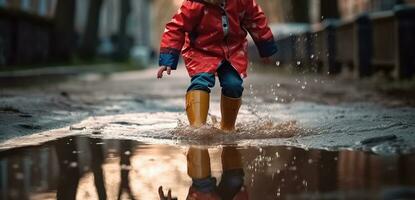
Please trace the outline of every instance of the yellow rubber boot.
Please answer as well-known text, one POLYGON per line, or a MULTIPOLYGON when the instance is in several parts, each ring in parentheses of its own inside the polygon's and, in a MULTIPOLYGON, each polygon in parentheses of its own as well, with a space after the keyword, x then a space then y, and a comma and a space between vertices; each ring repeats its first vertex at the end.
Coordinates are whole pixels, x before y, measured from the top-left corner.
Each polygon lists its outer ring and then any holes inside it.
POLYGON ((235 130, 235 124, 241 103, 241 98, 234 98, 226 97, 226 96, 222 94, 221 99, 221 116, 222 114, 221 123, 221 129, 225 131, 231 131, 235 130))
POLYGON ((234 147, 224 147, 222 151, 221 159, 222 163, 222 167, 223 171, 230 170, 238 169, 242 169, 243 168, 241 155, 239 151, 234 147))
POLYGON ((211 176, 210 159, 209 154, 207 149, 191 147, 188 151, 187 156, 187 167, 188 175, 193 179, 203 179, 207 178, 211 176))
POLYGON ((186 95, 186 111, 189 122, 192 127, 196 127, 197 128, 202 126, 206 124, 209 107, 209 102, 210 100, 209 93, 205 91, 199 90, 195 90, 193 91, 189 91, 186 95))

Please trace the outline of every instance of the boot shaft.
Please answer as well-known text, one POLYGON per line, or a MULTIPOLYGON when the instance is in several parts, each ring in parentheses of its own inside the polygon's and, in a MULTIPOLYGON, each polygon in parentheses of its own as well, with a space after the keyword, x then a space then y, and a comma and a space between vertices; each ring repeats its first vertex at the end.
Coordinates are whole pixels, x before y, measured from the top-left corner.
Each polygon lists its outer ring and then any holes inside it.
POLYGON ((241 104, 242 103, 241 98, 233 98, 227 97, 222 94, 221 99, 221 113, 222 117, 221 120, 221 129, 227 131, 233 131, 235 128, 235 124, 239 111, 241 104))
POLYGON ((189 91, 186 95, 186 111, 190 126, 195 127, 200 127, 206 124, 209 107, 209 105, 210 97, 208 92, 199 90, 195 90, 193 91, 189 91))

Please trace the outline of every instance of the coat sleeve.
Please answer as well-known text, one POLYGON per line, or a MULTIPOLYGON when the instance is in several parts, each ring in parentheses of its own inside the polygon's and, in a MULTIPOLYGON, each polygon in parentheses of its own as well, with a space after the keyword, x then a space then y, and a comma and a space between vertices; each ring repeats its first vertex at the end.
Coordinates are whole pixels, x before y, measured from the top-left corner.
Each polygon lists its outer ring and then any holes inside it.
POLYGON ((178 62, 180 53, 185 41, 186 33, 191 32, 198 20, 198 16, 201 11, 201 4, 190 0, 185 0, 180 8, 169 23, 167 23, 161 40, 160 50, 159 65, 162 66, 168 66, 172 68, 176 70, 178 62))
POLYGON ((277 47, 271 29, 269 28, 267 19, 264 13, 261 8, 257 3, 256 0, 246 0, 247 4, 246 7, 246 11, 243 22, 243 26, 249 33, 253 39, 258 49, 259 53, 261 57, 268 57, 274 55, 277 51, 277 47))

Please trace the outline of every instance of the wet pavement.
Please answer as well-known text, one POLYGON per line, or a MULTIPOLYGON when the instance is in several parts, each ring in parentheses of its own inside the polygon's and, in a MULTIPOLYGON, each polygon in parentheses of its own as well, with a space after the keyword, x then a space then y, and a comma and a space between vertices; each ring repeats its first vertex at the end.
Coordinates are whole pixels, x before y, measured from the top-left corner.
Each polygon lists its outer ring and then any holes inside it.
MULTIPOLYGON (((185 199, 192 184, 192 180, 187 174, 187 162, 186 157, 187 147, 174 145, 146 144, 139 141, 89 138, 78 136, 64 138, 38 146, 8 150, 0 153, 1 189, 1 198, 5 200, 10 199, 85 199, 158 199, 157 189, 162 185, 166 192, 169 187, 174 195, 180 199, 185 199)), ((294 148, 282 146, 256 147, 238 147, 230 145, 213 147, 208 149, 210 157, 210 165, 212 176, 216 177, 218 185, 225 179, 224 172, 225 160, 229 160, 225 152, 233 151, 232 156, 240 156, 243 182, 243 187, 251 199, 396 199, 400 195, 412 194, 411 198, 414 198, 415 175, 413 177, 413 167, 415 163, 415 154, 388 156, 383 156, 357 151, 331 151, 294 148)))
POLYGON ((184 101, 185 89, 189 83, 188 75, 182 68, 162 80, 155 79, 155 69, 116 73, 104 75, 92 74, 81 76, 65 81, 41 86, 34 84, 19 88, 3 88, 0 92, 0 149, 7 149, 27 145, 32 145, 62 137, 80 134, 104 138, 137 140, 155 143, 172 143, 195 144, 202 143, 210 145, 233 143, 256 146, 285 145, 307 148, 316 148, 334 150, 345 148, 362 149, 382 154, 412 153, 415 146, 415 109, 408 99, 414 92, 407 91, 398 96, 387 95, 371 85, 382 86, 378 82, 370 83, 366 80, 359 81, 342 78, 334 79, 326 76, 295 74, 289 74, 270 68, 263 71, 252 71, 246 80, 242 106, 238 121, 236 134, 214 134, 221 132, 216 129, 220 120, 219 105, 220 89, 216 87, 212 93, 209 126, 197 134, 192 134, 192 130, 186 129, 187 121, 184 112, 184 101))
POLYGON ((290 74, 273 69, 251 71, 245 85, 244 102, 238 117, 237 130, 230 134, 218 129, 220 120, 219 105, 220 90, 216 87, 212 93, 210 113, 207 125, 197 130, 188 127, 184 109, 184 99, 185 89, 189 81, 182 67, 170 77, 160 80, 155 79, 155 69, 101 75, 97 74, 80 75, 61 82, 39 85, 35 83, 23 86, 0 88, 0 133, 1 199, 95 199, 117 199, 121 193, 121 199, 158 199, 157 187, 171 188, 174 196, 184 200, 193 181, 187 174, 186 151, 196 146, 209 149, 212 175, 217 178, 217 190, 224 191, 220 183, 225 170, 222 166, 223 149, 234 149, 242 161, 244 188, 252 199, 383 199, 397 199, 392 197, 406 194, 413 195, 414 181, 411 170, 415 165, 415 112, 412 86, 399 92, 394 88, 395 96, 376 80, 355 80, 314 75, 290 74))

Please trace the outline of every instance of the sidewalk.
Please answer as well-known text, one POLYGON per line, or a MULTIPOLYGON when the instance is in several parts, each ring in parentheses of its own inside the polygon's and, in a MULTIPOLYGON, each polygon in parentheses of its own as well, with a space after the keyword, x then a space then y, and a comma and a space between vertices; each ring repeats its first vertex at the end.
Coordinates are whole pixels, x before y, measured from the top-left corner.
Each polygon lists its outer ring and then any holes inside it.
POLYGON ((85 74, 106 74, 128 70, 123 64, 117 63, 109 63, 107 64, 81 65, 58 66, 39 68, 0 72, 0 84, 2 88, 7 87, 24 86, 29 84, 33 84, 33 82, 40 83, 48 83, 56 81, 63 80, 68 77, 80 75, 85 74))

